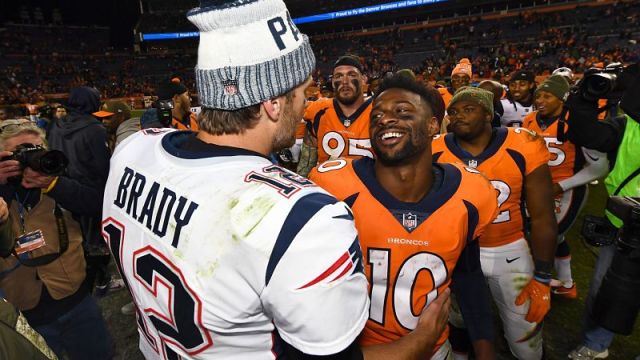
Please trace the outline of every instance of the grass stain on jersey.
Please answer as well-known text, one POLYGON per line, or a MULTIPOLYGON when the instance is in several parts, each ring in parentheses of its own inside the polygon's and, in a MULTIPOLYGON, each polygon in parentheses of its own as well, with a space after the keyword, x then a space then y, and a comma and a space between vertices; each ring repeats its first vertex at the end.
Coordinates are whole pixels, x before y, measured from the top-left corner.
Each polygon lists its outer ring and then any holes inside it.
POLYGON ((259 224, 262 220, 269 212, 275 205, 275 203, 271 197, 258 197, 243 211, 243 215, 251 219, 255 219, 255 222, 248 229, 243 236, 248 237, 259 224))
POLYGON ((196 275, 200 277, 207 278, 211 277, 219 265, 217 259, 216 261, 208 263, 206 267, 198 269, 196 273, 196 275))
POLYGON ((233 209, 239 202, 239 199, 237 198, 233 198, 228 202, 228 206, 229 210, 233 209))

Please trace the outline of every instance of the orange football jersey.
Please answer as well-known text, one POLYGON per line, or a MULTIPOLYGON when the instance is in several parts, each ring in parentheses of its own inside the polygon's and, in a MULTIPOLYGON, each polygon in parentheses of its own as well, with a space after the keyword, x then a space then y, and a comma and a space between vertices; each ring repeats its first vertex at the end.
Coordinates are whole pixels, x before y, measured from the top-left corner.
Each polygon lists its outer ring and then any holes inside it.
MULTIPOLYGON (((378 183, 374 174, 374 159, 362 158, 358 160, 344 159, 331 160, 320 165, 310 173, 310 178, 326 190, 349 205, 353 211, 364 258, 365 271, 369 281, 371 303, 369 319, 360 338, 361 346, 386 343, 397 340, 415 328, 422 309, 449 286, 453 270, 465 245, 479 236, 495 216, 497 207, 493 189, 486 179, 477 170, 446 164, 434 164, 434 184, 431 191, 418 203, 407 203, 397 200, 378 183)), ((444 331, 437 343, 437 348, 445 342, 449 331, 444 331)))
POLYGON ((499 208, 497 216, 487 228, 480 240, 480 247, 494 247, 504 245, 524 237, 522 208, 525 176, 529 174, 549 160, 549 154, 541 137, 526 129, 517 128, 496 128, 491 143, 484 152, 475 157, 458 146, 453 133, 436 136, 432 143, 432 151, 434 155, 434 161, 441 163, 454 163, 459 162, 481 171, 488 178, 495 189, 499 208))
MULTIPOLYGON (((561 141, 557 140, 558 124, 558 120, 553 121, 549 126, 541 125, 537 118, 537 110, 526 116, 523 120, 523 127, 527 128, 534 131, 539 135, 543 137, 550 154, 550 158, 548 163, 551 173, 553 183, 557 183, 562 180, 572 177, 584 164, 584 160, 582 157, 582 153, 574 144, 567 140, 561 141)), ((569 128, 566 122, 564 130, 566 135, 569 128)))
POLYGON ((348 117, 344 115, 336 99, 320 99, 310 104, 305 111, 304 119, 307 123, 307 128, 317 140, 318 154, 318 164, 330 159, 335 159, 340 157, 357 159, 363 156, 373 157, 369 136, 369 122, 372 99, 366 100, 355 113, 348 117))
POLYGON ((445 104, 445 109, 448 108, 450 102, 453 97, 453 94, 450 93, 449 88, 439 88, 437 89, 442 97, 445 104))

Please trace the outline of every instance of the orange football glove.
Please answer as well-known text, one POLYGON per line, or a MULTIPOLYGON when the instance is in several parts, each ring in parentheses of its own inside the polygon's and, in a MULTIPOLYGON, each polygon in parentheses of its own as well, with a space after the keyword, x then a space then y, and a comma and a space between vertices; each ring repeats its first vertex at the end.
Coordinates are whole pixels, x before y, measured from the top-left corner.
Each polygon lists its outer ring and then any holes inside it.
POLYGON ((529 322, 541 323, 550 308, 550 285, 543 283, 532 278, 526 286, 522 290, 518 297, 516 299, 515 304, 519 306, 524 304, 527 299, 530 299, 530 305, 529 310, 525 319, 529 322))

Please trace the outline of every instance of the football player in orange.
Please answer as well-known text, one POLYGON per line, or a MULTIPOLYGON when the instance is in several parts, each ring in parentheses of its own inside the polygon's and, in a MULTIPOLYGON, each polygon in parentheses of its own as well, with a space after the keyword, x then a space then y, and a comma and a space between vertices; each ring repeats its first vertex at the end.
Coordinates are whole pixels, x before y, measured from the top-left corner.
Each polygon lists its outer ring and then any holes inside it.
MULTIPOLYGON (((465 295, 459 300, 463 313, 468 316, 474 342, 479 358, 494 358, 492 323, 487 288, 480 268, 478 238, 496 215, 497 203, 494 190, 486 179, 477 171, 464 166, 432 163, 431 138, 438 128, 434 110, 442 100, 436 90, 401 74, 384 79, 374 100, 369 129, 376 158, 342 159, 326 161, 311 172, 310 178, 338 198, 346 202, 353 211, 364 256, 365 271, 369 281, 371 302, 369 319, 360 338, 360 344, 366 347, 393 342, 408 334, 416 325, 421 309, 436 299, 452 284, 458 293, 465 295)), ((447 359, 451 356, 448 340, 448 331, 444 331, 437 341, 435 351, 424 358, 447 359)))
POLYGON ((370 148, 368 121, 371 108, 371 98, 365 100, 364 93, 364 87, 368 79, 363 73, 363 68, 359 58, 351 55, 346 55, 341 57, 335 62, 332 77, 332 84, 336 97, 332 99, 324 98, 310 104, 305 111, 304 118, 308 124, 297 172, 305 177, 314 166, 327 160, 341 157, 350 158, 359 158, 363 156, 373 157, 370 148))
POLYGON ((449 104, 448 111, 451 122, 451 134, 437 136, 432 145, 435 160, 441 163, 461 162, 484 173, 494 186, 499 208, 497 216, 479 239, 481 264, 500 315, 507 340, 512 353, 519 359, 540 359, 543 353, 541 328, 543 319, 550 307, 550 284, 557 233, 557 226, 553 211, 553 194, 550 171, 547 163, 549 156, 543 140, 530 130, 514 128, 493 128, 491 123, 493 116, 493 94, 483 89, 469 87, 458 91, 449 104), (525 198, 531 219, 531 235, 528 242, 524 237, 523 202, 525 198))
POLYGON ((543 82, 535 91, 535 103, 537 110, 527 115, 523 120, 523 126, 534 131, 543 138, 550 153, 549 167, 551 172, 554 189, 555 201, 555 212, 558 225, 558 246, 556 251, 555 266, 558 279, 551 283, 553 293, 572 299, 577 298, 577 290, 572 278, 570 263, 571 257, 569 246, 565 239, 565 234, 577 219, 578 214, 586 201, 588 192, 586 184, 606 175, 608 171, 608 160, 605 154, 596 151, 578 147, 566 139, 564 134, 568 133, 568 125, 558 119, 563 115, 564 101, 569 93, 569 84, 562 75, 552 75, 543 82))
POLYGON ((453 68, 451 75, 451 88, 440 88, 438 89, 443 99, 445 104, 445 108, 447 108, 452 98, 457 90, 462 87, 469 85, 472 77, 472 66, 470 61, 466 58, 462 58, 458 64, 453 68))

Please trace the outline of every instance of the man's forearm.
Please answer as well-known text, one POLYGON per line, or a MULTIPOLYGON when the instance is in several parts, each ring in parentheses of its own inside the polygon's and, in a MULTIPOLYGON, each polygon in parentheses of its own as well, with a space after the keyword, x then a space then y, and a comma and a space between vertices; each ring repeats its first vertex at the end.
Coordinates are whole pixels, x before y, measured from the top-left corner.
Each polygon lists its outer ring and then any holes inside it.
POLYGON ((300 158, 296 172, 300 175, 307 177, 309 173, 316 165, 318 156, 317 153, 317 148, 310 146, 303 142, 302 146, 300 158))
POLYGON ((410 359, 422 360, 430 357, 433 352, 437 339, 432 339, 419 332, 412 332, 397 340, 389 343, 364 347, 362 349, 365 360, 369 360, 410 359))

